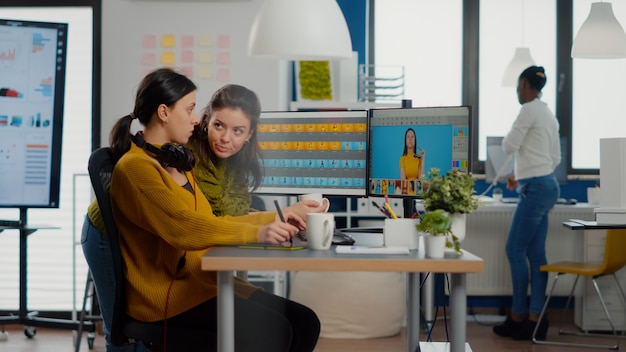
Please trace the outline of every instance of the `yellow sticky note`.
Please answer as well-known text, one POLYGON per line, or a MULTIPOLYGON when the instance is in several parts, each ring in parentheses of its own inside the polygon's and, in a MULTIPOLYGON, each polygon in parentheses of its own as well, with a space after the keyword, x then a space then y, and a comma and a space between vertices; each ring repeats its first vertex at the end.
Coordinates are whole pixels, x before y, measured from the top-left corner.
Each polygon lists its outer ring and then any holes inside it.
POLYGON ((213 56, 211 52, 206 50, 202 50, 198 52, 197 57, 198 63, 205 64, 212 63, 213 61, 213 56))
POLYGON ((210 66, 201 66, 197 68, 198 77, 202 79, 212 79, 213 77, 212 67, 210 66))
POLYGON ((213 39, 211 35, 206 34, 204 35, 199 35, 198 38, 198 45, 201 47, 212 47, 213 45, 213 39))
POLYGON ((175 63, 175 53, 173 52, 163 52, 161 55, 161 64, 163 64, 170 65, 175 63))
POLYGON ((161 46, 164 47, 175 47, 176 42, 175 40, 175 36, 173 35, 163 35, 161 39, 161 46))

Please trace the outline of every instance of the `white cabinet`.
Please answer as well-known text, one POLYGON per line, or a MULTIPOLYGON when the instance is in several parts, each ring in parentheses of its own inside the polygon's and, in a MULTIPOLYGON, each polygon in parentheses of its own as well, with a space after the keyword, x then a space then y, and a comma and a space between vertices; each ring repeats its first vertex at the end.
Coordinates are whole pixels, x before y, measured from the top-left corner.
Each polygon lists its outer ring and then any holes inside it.
MULTIPOLYGON (((575 324, 584 331, 610 331, 611 329, 596 292, 591 279, 586 277, 581 277, 578 284, 577 291, 575 295, 575 324)), ((622 331, 626 331, 626 309, 623 304, 619 291, 612 277, 606 276, 596 280, 604 299, 606 305, 616 330, 622 331)), ((581 260, 587 262, 600 262, 603 260, 606 237, 606 230, 585 230, 582 239, 583 243, 581 260)), ((623 288, 626 281, 626 270, 623 269, 616 273, 617 278, 623 288)))

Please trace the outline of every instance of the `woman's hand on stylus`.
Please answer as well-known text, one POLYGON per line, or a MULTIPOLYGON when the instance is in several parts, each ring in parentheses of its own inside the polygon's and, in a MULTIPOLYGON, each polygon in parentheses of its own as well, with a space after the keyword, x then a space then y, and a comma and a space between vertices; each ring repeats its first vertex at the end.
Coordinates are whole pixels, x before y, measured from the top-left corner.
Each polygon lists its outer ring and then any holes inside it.
POLYGON ((266 243, 276 244, 280 244, 288 242, 292 237, 299 233, 300 230, 295 226, 289 223, 284 223, 280 219, 260 228, 258 235, 259 242, 266 243))

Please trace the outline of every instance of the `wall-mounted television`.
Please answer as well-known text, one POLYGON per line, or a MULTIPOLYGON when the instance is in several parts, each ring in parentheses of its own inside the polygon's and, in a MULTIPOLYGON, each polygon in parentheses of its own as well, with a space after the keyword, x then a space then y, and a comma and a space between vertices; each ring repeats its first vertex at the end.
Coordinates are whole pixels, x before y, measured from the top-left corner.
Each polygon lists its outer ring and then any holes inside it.
POLYGON ((471 139, 472 115, 470 106, 447 106, 443 107, 422 107, 393 109, 370 109, 369 133, 370 133, 368 169, 368 195, 411 198, 419 198, 424 185, 428 180, 428 173, 431 168, 439 168, 442 174, 454 169, 470 172, 471 150, 470 145, 471 139))
POLYGON ((65 88, 66 60, 68 25, 64 23, 41 22, 6 19, 0 19, 0 207, 9 208, 58 208, 59 204, 64 93, 65 88))
POLYGON ((258 142, 261 150, 264 175, 262 185, 255 192, 259 194, 292 195, 311 193, 321 193, 327 196, 364 196, 366 192, 368 125, 368 111, 309 111, 263 112, 257 129, 258 142))

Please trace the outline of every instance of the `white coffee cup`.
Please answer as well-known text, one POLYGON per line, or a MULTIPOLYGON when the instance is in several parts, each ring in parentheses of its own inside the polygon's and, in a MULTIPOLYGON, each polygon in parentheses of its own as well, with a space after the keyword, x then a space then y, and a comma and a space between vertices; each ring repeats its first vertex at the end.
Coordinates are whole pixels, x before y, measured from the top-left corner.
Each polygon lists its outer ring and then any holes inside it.
POLYGON ((329 249, 332 243, 332 239, 334 232, 335 224, 334 213, 307 213, 307 227, 306 234, 308 246, 309 249, 320 250, 325 250, 329 249))
POLYGON ((330 202, 326 197, 325 199, 321 193, 310 193, 308 194, 304 194, 299 196, 299 200, 301 201, 306 200, 312 200, 317 202, 321 204, 325 204, 326 206, 323 212, 327 212, 330 206, 330 202))

